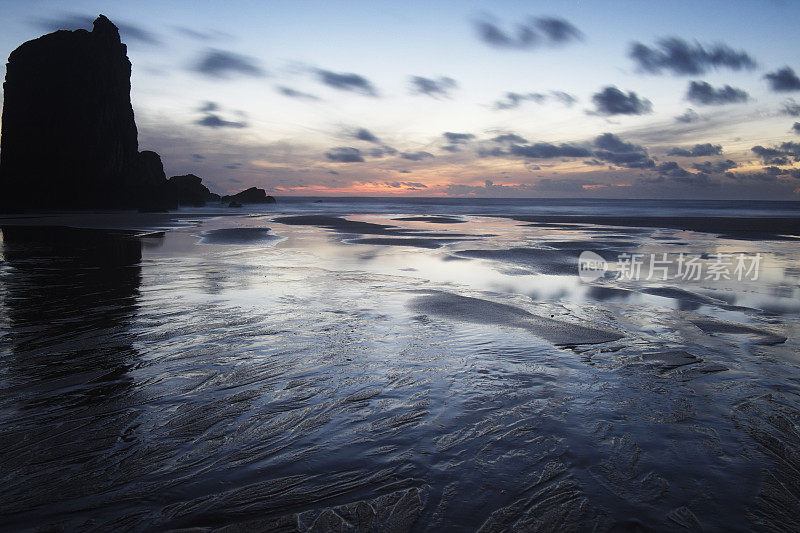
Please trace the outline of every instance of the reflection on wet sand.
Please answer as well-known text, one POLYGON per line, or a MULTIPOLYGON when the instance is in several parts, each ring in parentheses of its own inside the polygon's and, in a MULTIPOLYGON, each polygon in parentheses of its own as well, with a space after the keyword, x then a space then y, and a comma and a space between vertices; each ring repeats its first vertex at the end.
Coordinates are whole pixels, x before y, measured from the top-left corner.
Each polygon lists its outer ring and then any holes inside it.
POLYGON ((115 450, 134 416, 121 410, 133 392, 129 371, 138 361, 130 324, 135 315, 140 278, 141 245, 138 239, 124 233, 49 227, 7 227, 2 227, 4 267, 0 284, 8 334, 2 343, 2 381, 3 443, 0 447, 0 459, 6 478, 3 489, 4 513, 20 517, 19 528, 40 525, 36 518, 37 509, 71 511, 78 496, 101 493, 114 482, 105 470, 110 467, 107 456, 115 450))

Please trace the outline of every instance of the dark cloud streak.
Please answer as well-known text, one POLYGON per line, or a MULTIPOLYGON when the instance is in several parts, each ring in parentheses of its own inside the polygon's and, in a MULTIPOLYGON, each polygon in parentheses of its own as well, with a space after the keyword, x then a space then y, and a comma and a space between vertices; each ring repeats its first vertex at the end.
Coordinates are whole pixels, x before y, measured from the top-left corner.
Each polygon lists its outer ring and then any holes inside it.
POLYGON ((592 100, 596 107, 595 113, 606 116, 621 115, 638 115, 647 114, 652 112, 652 105, 649 100, 640 97, 633 92, 626 93, 613 86, 607 86, 599 92, 593 95, 592 100))
POLYGON ((191 68, 194 71, 211 78, 223 79, 238 75, 243 76, 260 77, 265 75, 265 73, 253 58, 228 51, 216 49, 207 49, 191 68))
POLYGON ((687 149, 676 147, 669 150, 667 154, 668 156, 691 157, 698 157, 718 155, 722 153, 722 145, 713 145, 709 143, 697 144, 692 147, 693 148, 687 149))
POLYGON ((331 149, 325 153, 325 157, 329 160, 335 162, 350 163, 359 162, 363 162, 365 161, 360 150, 352 147, 337 147, 331 149))
POLYGON ((303 100, 316 101, 320 100, 320 98, 312 94, 297 90, 290 87, 283 86, 279 86, 275 89, 281 94, 288 97, 303 100))
POLYGON ((701 119, 700 115, 692 109, 688 108, 683 114, 675 117, 676 122, 687 123, 692 123, 700 121, 701 119))
POLYGON ((548 93, 535 93, 537 92, 525 93, 507 92, 502 99, 495 101, 493 105, 494 109, 499 110, 505 110, 514 109, 520 106, 523 102, 530 101, 541 104, 550 99, 557 101, 570 108, 577 101, 576 97, 568 93, 561 91, 551 91, 548 93))
POLYGON ((419 76, 410 76, 411 94, 424 95, 434 98, 449 98, 452 90, 457 88, 458 84, 454 79, 447 77, 440 77, 437 79, 427 78, 419 76))
POLYGON ((400 153, 400 157, 407 160, 414 161, 420 161, 426 159, 435 157, 434 155, 428 152, 424 151, 419 151, 415 152, 404 152, 400 153))
POLYGON ((749 100, 749 94, 743 90, 726 85, 719 88, 712 87, 709 83, 701 81, 691 81, 686 94, 687 100, 697 105, 722 105, 745 102, 749 100))
POLYGON ((610 163, 617 166, 646 169, 655 167, 655 163, 649 156, 647 149, 643 146, 623 141, 618 136, 611 133, 605 133, 598 136, 594 141, 595 148, 600 148, 593 154, 596 159, 610 163))
POLYGON ((772 91, 777 92, 785 92, 800 91, 800 79, 794 71, 794 70, 787 66, 783 68, 771 73, 766 74, 764 77, 768 82, 772 91))
POLYGON ((650 47, 638 42, 632 44, 628 56, 635 62, 638 69, 642 72, 653 74, 659 74, 666 69, 676 75, 692 75, 703 74, 712 69, 726 68, 737 71, 744 69, 751 70, 756 67, 756 62, 749 54, 740 50, 735 50, 724 44, 717 44, 707 48, 697 42, 691 43, 676 37, 672 37, 659 40, 656 47, 650 47))
POLYGON ((446 132, 442 135, 452 144, 462 144, 466 143, 475 138, 475 135, 468 133, 464 133, 446 132))
POLYGON ((367 96, 378 97, 378 92, 371 82, 364 77, 354 73, 339 73, 321 69, 316 69, 316 73, 320 82, 330 87, 338 90, 359 93, 367 96))
POLYGON ((196 121, 195 124, 211 128, 243 128, 247 127, 247 123, 242 121, 229 121, 222 118, 218 115, 214 113, 207 113, 206 115, 196 121))
POLYGON ((540 17, 517 25, 514 32, 503 30, 492 21, 486 18, 474 21, 474 25, 480 39, 487 44, 496 48, 515 49, 523 50, 536 48, 542 45, 558 46, 573 41, 581 40, 584 36, 574 25, 563 19, 551 17, 540 17))

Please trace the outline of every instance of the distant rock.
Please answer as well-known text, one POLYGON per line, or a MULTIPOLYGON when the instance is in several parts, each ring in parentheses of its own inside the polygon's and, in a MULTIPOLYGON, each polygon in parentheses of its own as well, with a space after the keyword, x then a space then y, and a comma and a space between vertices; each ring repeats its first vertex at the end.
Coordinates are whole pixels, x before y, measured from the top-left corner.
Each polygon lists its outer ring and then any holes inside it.
POLYGON ((131 64, 116 26, 101 14, 94 22, 93 30, 57 31, 22 44, 9 55, 5 80, 0 158, 0 207, 23 209, 64 209, 142 207, 148 208, 166 204, 160 198, 166 181, 159 155, 153 152, 139 152, 136 126, 130 99, 131 64))
POLYGON ((166 184, 167 194, 171 200, 182 206, 193 206, 197 207, 204 206, 207 202, 220 200, 220 196, 211 192, 206 186, 202 184, 202 179, 194 174, 187 174, 185 175, 173 176, 168 179, 166 184))
POLYGON ((177 208, 178 204, 170 197, 166 188, 167 183, 162 161, 158 153, 151 151, 143 151, 138 153, 138 160, 135 169, 136 178, 130 185, 127 191, 136 199, 134 205, 142 211, 155 211, 160 212, 177 208))
POLYGON ((252 187, 234 195, 226 196, 222 196, 220 200, 224 203, 253 204, 255 203, 268 204, 276 203, 275 198, 266 194, 265 190, 256 187, 252 187))
POLYGON ((138 153, 137 184, 144 188, 156 187, 165 184, 166 178, 161 157, 156 152, 150 151, 143 151, 138 153))

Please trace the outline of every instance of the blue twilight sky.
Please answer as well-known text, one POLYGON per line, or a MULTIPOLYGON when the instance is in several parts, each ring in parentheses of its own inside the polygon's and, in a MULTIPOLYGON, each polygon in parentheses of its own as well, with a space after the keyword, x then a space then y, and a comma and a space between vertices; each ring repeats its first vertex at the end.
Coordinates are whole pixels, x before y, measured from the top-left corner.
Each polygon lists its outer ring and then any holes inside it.
POLYGON ((132 95, 141 148, 160 152, 168 175, 193 172, 222 194, 255 185, 277 194, 405 195, 800 199, 800 37, 796 29, 800 2, 772 0, 643 2, 639 1, 506 2, 256 1, 16 2, 0 0, 0 47, 5 58, 20 43, 56 29, 91 28, 91 20, 101 12, 119 26, 133 64, 132 95))

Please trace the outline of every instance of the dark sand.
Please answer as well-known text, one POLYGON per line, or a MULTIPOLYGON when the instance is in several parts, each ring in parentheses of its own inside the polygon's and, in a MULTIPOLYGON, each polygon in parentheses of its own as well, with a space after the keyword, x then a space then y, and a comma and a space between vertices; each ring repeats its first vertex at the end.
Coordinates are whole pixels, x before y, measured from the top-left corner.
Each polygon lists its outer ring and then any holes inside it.
POLYGON ((462 257, 486 259, 505 262, 524 267, 544 274, 565 275, 577 273, 577 266, 578 254, 565 252, 561 250, 538 248, 528 248, 516 247, 508 249, 476 249, 456 251, 455 254, 462 257))
POLYGON ((661 370, 671 370, 683 366, 701 362, 702 360, 696 356, 683 350, 666 350, 668 351, 652 352, 642 354, 641 359, 643 363, 649 364, 657 366, 661 370))
POLYGON ((692 323, 706 333, 716 333, 754 336, 757 344, 769 345, 780 344, 786 342, 786 337, 768 330, 736 323, 726 322, 703 318, 691 319, 692 323))
POLYGON ((679 308, 683 310, 694 310, 703 305, 709 305, 731 310, 744 309, 739 307, 727 304, 726 302, 713 298, 688 291, 677 287, 665 287, 650 287, 644 288, 639 292, 665 298, 673 299, 679 302, 679 308))
POLYGON ((625 289, 621 289, 613 287, 607 287, 599 285, 590 285, 587 291, 587 295, 597 301, 622 300, 630 298, 635 292, 625 289))
POLYGON ((315 226, 333 230, 340 233, 379 235, 406 235, 409 234, 394 226, 358 221, 353 221, 340 217, 321 215, 300 215, 298 216, 284 216, 275 218, 274 221, 283 224, 297 226, 315 226))
POLYGON ((439 224, 446 224, 465 223, 466 221, 460 218, 448 216, 412 216, 410 217, 404 217, 394 218, 391 220, 402 221, 415 221, 432 223, 439 224))
POLYGON ((225 228, 207 231, 203 235, 201 243, 206 244, 229 245, 251 245, 267 243, 280 239, 280 237, 271 234, 269 228, 263 227, 241 227, 237 228, 225 228))
MULTIPOLYGON (((442 242, 440 238, 474 238, 490 237, 494 235, 478 235, 431 230, 423 231, 406 229, 395 226, 359 221, 354 221, 339 217, 320 215, 302 215, 294 216, 275 217, 274 222, 295 226, 313 226, 328 229, 341 234, 376 235, 391 237, 415 237, 419 238, 409 242, 408 246, 424 247, 428 248, 441 246, 442 242), (436 246, 423 244, 423 239, 432 239, 436 246)), ((378 240, 372 239, 360 241, 365 244, 397 244, 386 240, 378 240)))
POLYGON ((422 313, 454 320, 480 324, 521 328, 558 346, 568 346, 605 343, 621 339, 624 335, 597 327, 572 323, 538 316, 517 307, 476 298, 462 296, 454 294, 437 292, 413 299, 408 305, 416 312, 422 313))

